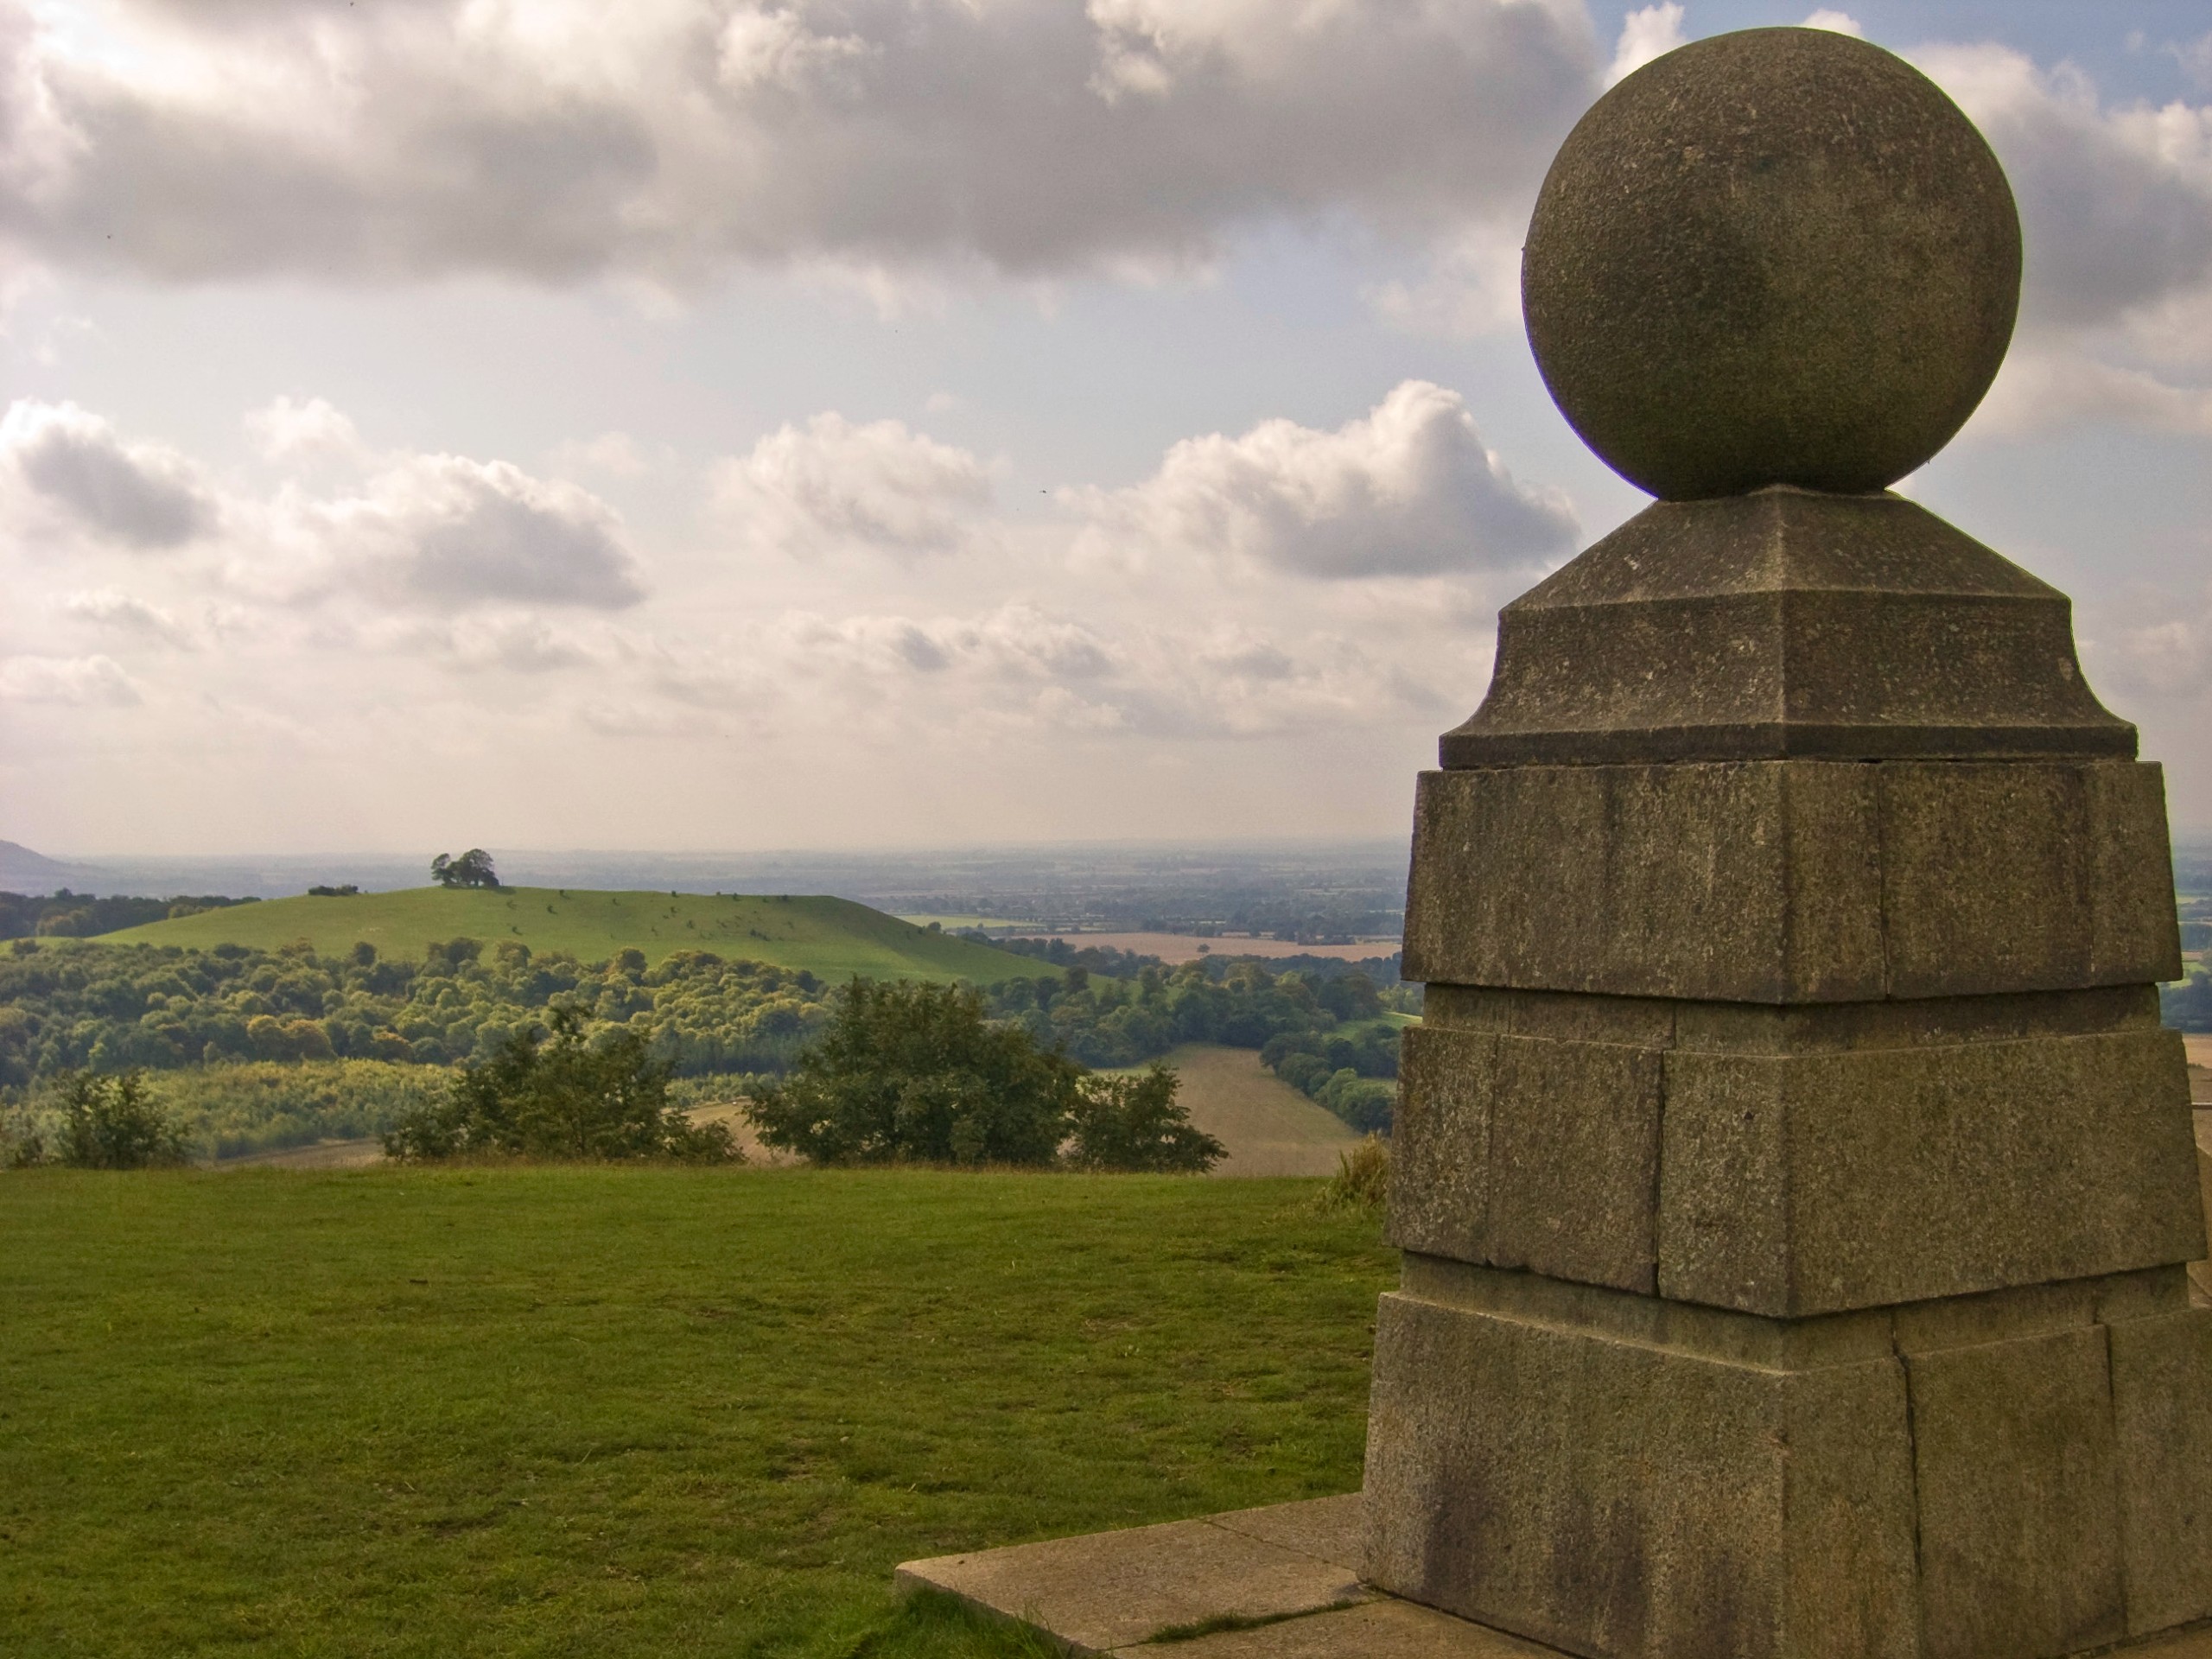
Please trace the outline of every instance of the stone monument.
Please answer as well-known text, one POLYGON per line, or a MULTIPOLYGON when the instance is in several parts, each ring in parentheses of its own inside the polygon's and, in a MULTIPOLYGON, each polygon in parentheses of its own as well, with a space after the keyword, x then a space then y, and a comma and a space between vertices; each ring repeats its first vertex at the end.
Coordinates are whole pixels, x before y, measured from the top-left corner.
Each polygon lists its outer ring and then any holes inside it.
POLYGON ((1598 454, 1659 501, 1503 610, 1492 687, 1419 784, 1404 971, 1427 984, 1425 1024, 1407 1037, 1389 1224, 1405 1274, 1379 1315, 1366 1479, 1364 1578, 1381 1590, 1592 1659, 2035 1659, 2090 1649, 2212 1616, 2212 1309, 2191 1307, 2183 1265, 2206 1254, 2182 1043, 2161 1027, 2155 984, 2180 972, 2161 777, 2082 679, 2065 597, 1888 487, 1938 451, 1987 390, 2013 326, 2022 251, 2009 188, 1980 133, 1931 82, 1878 48, 1825 31, 1779 28, 1707 39, 1659 59, 1607 92, 1567 139, 1544 184, 1523 253, 1524 311, 1538 362, 1560 407, 1598 454))
MULTIPOLYGON (((2161 776, 2082 680, 2065 597, 1888 487, 1941 449, 1989 387, 2014 323, 2022 248, 2011 193, 1986 143, 1938 89, 1899 60, 1852 37, 1788 28, 1713 37, 1658 59, 1607 92, 1567 139, 1543 187, 1524 252, 1524 308, 1539 365, 1576 430, 1657 502, 1503 610, 1490 694, 1419 784, 1404 971, 1427 984, 1424 1024, 1406 1036, 1389 1224, 1404 1274, 1379 1312, 1364 1494, 906 1564, 901 1578, 1040 1625, 1075 1653, 1154 1654, 1160 1635, 1216 1630, 1170 1650, 1205 1659, 2056 1659, 2212 1618, 2212 1308, 2192 1306, 2185 1268, 2207 1252, 2182 1041, 2161 1028, 2156 983, 2180 971, 2161 776)), ((2168 1659, 2212 1659, 2212 1626, 2154 1645, 2168 1659)))

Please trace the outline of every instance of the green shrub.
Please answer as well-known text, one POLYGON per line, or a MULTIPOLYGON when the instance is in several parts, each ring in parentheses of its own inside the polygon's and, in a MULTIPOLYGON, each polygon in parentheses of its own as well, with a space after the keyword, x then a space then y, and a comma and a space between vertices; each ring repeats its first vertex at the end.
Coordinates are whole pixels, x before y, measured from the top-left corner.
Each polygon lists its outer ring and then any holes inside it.
POLYGON ((1352 1147, 1338 1154, 1338 1170, 1322 1195, 1321 1205, 1325 1209, 1361 1209, 1379 1211, 1387 1206, 1389 1176, 1389 1155, 1388 1143, 1371 1133, 1352 1147))
POLYGON ((826 1165, 913 1160, 962 1164, 1046 1165, 1057 1157, 1084 1069, 1060 1054, 1042 1049, 1024 1027, 990 1025, 980 995, 965 988, 854 980, 836 994, 830 1023, 820 1039, 800 1056, 785 1082, 757 1090, 746 1110, 765 1142, 826 1165))
POLYGON ((1227 1148, 1216 1138, 1198 1128, 1175 1099, 1180 1079, 1157 1062, 1138 1075, 1084 1077, 1070 1112, 1071 1144, 1066 1160, 1079 1169, 1203 1173, 1225 1155, 1227 1148))
POLYGON ((147 1075, 147 1089, 181 1127, 219 1160, 336 1140, 377 1136, 394 1128, 404 1116, 443 1099, 452 1073, 447 1069, 361 1059, 330 1061, 215 1063, 147 1075))
POLYGON ((533 1027, 510 1033, 486 1061, 468 1065, 453 1077, 444 1100, 407 1115, 383 1138, 387 1154, 396 1159, 433 1160, 464 1155, 515 1155, 575 1160, 672 1159, 690 1161, 728 1161, 740 1155, 726 1127, 694 1124, 668 1100, 669 1070, 651 1059, 645 1043, 635 1032, 621 1031, 595 1045, 587 1041, 582 1018, 570 1010, 555 1011, 550 1033, 533 1027))
POLYGON ((143 1074, 134 1070, 117 1076, 73 1075, 63 1080, 60 1091, 62 1115, 52 1160, 70 1167, 90 1169, 125 1169, 188 1163, 191 1151, 181 1132, 147 1092, 143 1074))

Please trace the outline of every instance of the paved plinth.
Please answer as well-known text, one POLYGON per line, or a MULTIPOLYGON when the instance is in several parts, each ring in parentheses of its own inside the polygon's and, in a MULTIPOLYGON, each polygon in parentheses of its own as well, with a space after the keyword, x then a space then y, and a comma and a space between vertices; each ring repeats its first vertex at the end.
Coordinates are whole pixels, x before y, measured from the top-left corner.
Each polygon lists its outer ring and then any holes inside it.
MULTIPOLYGON (((946 1592, 983 1611, 1039 1629, 1075 1655, 1157 1656, 1159 1659, 1542 1659, 1557 1649, 1375 1591, 1358 1581, 1354 1569, 1362 1547, 1360 1493, 1203 1518, 910 1562, 897 1569, 902 1587, 946 1592)), ((2198 1626, 2119 1649, 2133 1659, 2212 1659, 2212 1626, 2198 1626)))

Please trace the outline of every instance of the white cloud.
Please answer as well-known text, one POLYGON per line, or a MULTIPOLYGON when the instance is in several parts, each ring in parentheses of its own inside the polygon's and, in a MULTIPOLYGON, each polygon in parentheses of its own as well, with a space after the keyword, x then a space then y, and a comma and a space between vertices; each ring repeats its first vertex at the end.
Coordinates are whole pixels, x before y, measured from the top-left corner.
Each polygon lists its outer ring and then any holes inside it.
POLYGON ((834 411, 813 416, 804 429, 787 424, 761 439, 747 456, 723 461, 713 471, 713 490, 720 514, 749 539, 798 556, 864 547, 903 558, 954 550, 978 534, 993 500, 989 469, 971 453, 913 431, 896 419, 856 424, 834 411))
POLYGON ((191 632, 165 609, 111 587, 73 593, 62 600, 62 609, 72 616, 119 632, 178 648, 190 648, 196 643, 191 632))
POLYGON ((1827 30, 1864 39, 1865 31, 1861 24, 1852 15, 1838 10, 1823 8, 1814 10, 1804 21, 1803 27, 1827 30))
POLYGON ((1104 630, 1020 601, 969 617, 921 618, 875 613, 832 620, 810 612, 788 614, 752 645, 761 658, 779 664, 777 680, 835 700, 841 720, 902 729, 964 725, 1159 738, 1214 738, 1348 727, 1408 712, 1440 713, 1451 703, 1387 649, 1377 652, 1334 632, 1283 637, 1248 624, 1149 620, 1104 630))
MULTIPOLYGON (((639 563, 614 509, 575 485, 537 478, 506 462, 441 454, 375 453, 361 442, 349 419, 323 399, 280 399, 245 418, 264 454, 293 474, 269 498, 216 486, 194 461, 162 445, 124 441, 104 418, 73 406, 18 401, 0 419, 0 524, 21 536, 61 537, 76 546, 140 552, 195 546, 215 556, 231 585, 247 599, 308 601, 347 589, 404 607, 449 609, 506 603, 620 608, 643 595, 639 563), (308 488, 299 472, 334 458, 365 476, 333 489, 308 488)), ((119 594, 102 590, 68 600, 67 607, 86 619, 149 630, 154 613, 119 594)))
POLYGON ((325 499, 288 493, 278 497, 271 513, 279 545, 309 551, 326 564, 333 578, 391 603, 442 608, 511 601, 614 610, 644 597, 639 569, 618 515, 601 500, 573 485, 535 478, 511 464, 446 454, 414 454, 400 458, 370 478, 358 492, 325 499))
POLYGON ((2142 429, 2212 437, 2212 389, 2175 386, 2141 369, 2115 365, 2076 350, 2027 345, 2012 351, 1975 419, 1976 432, 1986 436, 2018 437, 2047 434, 2088 423, 2105 423, 2142 429))
POLYGON ((264 458, 275 463, 360 462, 370 454, 352 420, 321 397, 300 400, 280 397, 244 417, 247 433, 264 458))
POLYGON ((0 417, 0 471, 31 515, 93 540, 138 551, 162 551, 188 544, 214 529, 218 515, 215 499, 195 467, 176 453, 159 445, 124 443, 105 421, 70 404, 51 404, 18 399, 0 417))
POLYGON ((1103 0, 1085 10, 1065 0, 436 0, 346 9, 118 0, 86 19, 20 0, 0 0, 0 231, 44 258, 179 281, 305 272, 349 283, 479 270, 558 282, 611 274, 685 287, 734 262, 893 270, 974 264, 1026 276, 1205 263, 1237 228, 1288 220, 1425 228, 1459 222, 1522 192, 1587 99, 1600 58, 1582 5, 1566 0, 1103 0))
POLYGON ((2047 71, 2009 47, 1931 47, 1913 54, 1915 60, 1954 97, 1988 137, 2006 171, 2019 204, 2026 245, 2023 321, 2028 327, 2065 327, 2105 324, 2171 296, 2212 285, 2212 109, 2183 103, 2105 108, 2088 77, 2068 65, 2047 71))
POLYGON ((556 448, 552 456, 556 470, 594 472, 624 480, 639 478, 652 469, 655 461, 640 443, 627 433, 613 429, 587 441, 564 442, 556 448))
POLYGON ((2189 41, 2168 44, 2161 49, 2174 58, 2192 84, 2209 92, 2212 92, 2212 31, 2189 41))
POLYGON ((1614 85, 1639 68, 1684 44, 1684 6, 1671 0, 1627 12, 1605 81, 1607 86, 1614 85))
POLYGON ((1393 280, 1379 285, 1366 296, 1379 315, 1395 327, 1449 338, 1469 338, 1518 328, 1522 323, 1520 273, 1525 216, 1476 222, 1441 242, 1431 257, 1429 275, 1415 283, 1393 280))
POLYGON ((2161 584, 2136 583, 2094 597, 2093 619, 2084 636, 2084 653, 2095 680, 2132 697, 2173 702, 2201 699, 2212 691, 2212 585, 2180 592, 2161 584))
POLYGON ((1372 410, 1332 432, 1317 431, 1283 419, 1266 421, 1238 438, 1216 434, 1176 443, 1152 478, 1122 491, 1067 491, 1063 499, 1091 521, 1085 550, 1142 559, 1155 552, 1190 559, 1230 558, 1251 566, 1320 578, 1403 577, 1531 566, 1571 551, 1577 524, 1562 495, 1520 485, 1484 442, 1459 395, 1429 383, 1408 380, 1372 410))
POLYGON ((28 655, 0 658, 0 703, 39 703, 96 707, 118 707, 137 704, 143 700, 137 684, 118 663, 105 655, 66 658, 28 655))

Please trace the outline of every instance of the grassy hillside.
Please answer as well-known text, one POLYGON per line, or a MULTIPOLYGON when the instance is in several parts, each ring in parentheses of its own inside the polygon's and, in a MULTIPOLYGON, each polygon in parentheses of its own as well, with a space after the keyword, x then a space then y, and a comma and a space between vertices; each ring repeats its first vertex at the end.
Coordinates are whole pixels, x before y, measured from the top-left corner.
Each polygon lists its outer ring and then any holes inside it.
POLYGON ((342 955, 356 940, 370 943, 385 956, 415 960, 430 942, 469 936, 492 944, 517 938, 535 950, 563 950, 588 963, 633 946, 654 962, 682 948, 709 950, 728 958, 750 958, 837 980, 851 975, 988 983, 1040 971, 1040 965, 1007 952, 933 932, 855 902, 830 897, 755 897, 517 887, 491 891, 429 888, 333 898, 303 896, 210 912, 102 935, 102 942, 172 944, 203 949, 226 943, 270 950, 304 938, 322 955, 342 955))
POLYGON ((599 1168, 135 1174, 0 1173, 0 1630, 8 1656, 268 1655, 750 1656, 753 1659, 988 1659, 1035 1652, 1008 1630, 943 1624, 896 1611, 890 1573, 899 1560, 1344 1491, 1359 1485, 1375 1298, 1395 1273, 1371 1218, 1317 1213, 1311 1184, 1147 1178, 599 1168))

